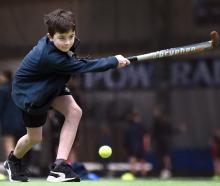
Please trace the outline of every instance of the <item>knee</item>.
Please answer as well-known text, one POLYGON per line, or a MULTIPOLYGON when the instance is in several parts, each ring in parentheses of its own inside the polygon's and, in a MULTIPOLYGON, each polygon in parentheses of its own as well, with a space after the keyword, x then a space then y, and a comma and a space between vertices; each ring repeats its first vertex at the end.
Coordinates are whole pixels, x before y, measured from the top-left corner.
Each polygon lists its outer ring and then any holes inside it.
POLYGON ((30 136, 29 134, 29 143, 33 145, 38 144, 42 142, 42 135, 40 136, 41 135, 37 136, 30 136))
POLYGON ((82 110, 78 105, 74 105, 70 107, 67 117, 72 118, 76 118, 80 119, 82 116, 82 110))

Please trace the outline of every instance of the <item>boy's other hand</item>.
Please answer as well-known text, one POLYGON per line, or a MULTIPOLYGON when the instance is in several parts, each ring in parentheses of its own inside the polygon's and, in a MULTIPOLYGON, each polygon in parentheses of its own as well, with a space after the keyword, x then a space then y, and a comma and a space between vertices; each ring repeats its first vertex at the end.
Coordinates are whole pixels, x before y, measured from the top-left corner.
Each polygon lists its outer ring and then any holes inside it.
POLYGON ((130 61, 121 55, 117 55, 114 57, 116 57, 118 61, 118 65, 117 68, 121 68, 126 66, 130 64, 130 61))

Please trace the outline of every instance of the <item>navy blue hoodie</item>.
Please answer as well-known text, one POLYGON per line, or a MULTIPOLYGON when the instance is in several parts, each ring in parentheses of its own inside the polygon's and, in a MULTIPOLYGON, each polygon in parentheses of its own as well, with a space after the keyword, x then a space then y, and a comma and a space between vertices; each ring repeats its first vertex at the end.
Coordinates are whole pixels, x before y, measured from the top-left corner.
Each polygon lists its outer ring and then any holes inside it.
POLYGON ((22 110, 31 114, 40 114, 46 112, 49 108, 51 103, 68 81, 70 78, 71 74, 90 72, 98 72, 105 71, 112 68, 116 68, 118 63, 118 62, 115 56, 110 57, 91 60, 79 59, 57 49, 53 43, 46 36, 39 40, 39 41, 35 47, 26 55, 16 73, 13 81, 12 92, 12 97, 16 105, 22 110))

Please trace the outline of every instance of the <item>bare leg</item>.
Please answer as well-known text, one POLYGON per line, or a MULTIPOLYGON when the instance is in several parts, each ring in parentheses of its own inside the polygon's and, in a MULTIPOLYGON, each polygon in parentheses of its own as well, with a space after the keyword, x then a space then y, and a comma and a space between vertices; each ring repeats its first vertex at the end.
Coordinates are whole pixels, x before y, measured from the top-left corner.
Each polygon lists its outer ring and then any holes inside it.
POLYGON ((138 162, 136 157, 132 156, 130 157, 129 158, 129 162, 131 169, 131 171, 135 176, 137 172, 136 167, 138 162))
POLYGON ((6 157, 7 156, 9 156, 7 155, 11 153, 10 152, 14 149, 15 145, 15 140, 13 136, 11 135, 4 135, 2 139, 3 140, 3 144, 6 157))
POLYGON ((220 159, 219 158, 215 158, 214 161, 214 172, 216 176, 220 176, 220 159))
POLYGON ((63 95, 65 96, 60 96, 56 97, 52 104, 52 107, 56 110, 61 113, 65 116, 65 120, 61 130, 60 138, 57 155, 57 159, 62 159, 67 160, 73 144, 74 142, 79 123, 80 120, 82 115, 82 111, 80 107, 77 104, 71 95, 63 95))
POLYGON ((34 145, 40 143, 42 140, 42 127, 39 127, 35 128, 26 128, 27 130, 27 134, 20 138, 17 143, 13 153, 18 159, 21 159, 33 146, 34 145))
POLYGON ((161 178, 166 179, 171 177, 171 167, 172 169, 171 164, 171 160, 169 155, 165 155, 163 158, 163 163, 164 167, 160 174, 161 178))
POLYGON ((163 157, 164 169, 171 170, 171 166, 172 168, 171 164, 171 160, 169 155, 167 155, 163 157))
POLYGON ((140 162, 140 172, 142 177, 145 177, 147 174, 147 170, 146 172, 145 165, 146 161, 143 159, 141 159, 140 162))

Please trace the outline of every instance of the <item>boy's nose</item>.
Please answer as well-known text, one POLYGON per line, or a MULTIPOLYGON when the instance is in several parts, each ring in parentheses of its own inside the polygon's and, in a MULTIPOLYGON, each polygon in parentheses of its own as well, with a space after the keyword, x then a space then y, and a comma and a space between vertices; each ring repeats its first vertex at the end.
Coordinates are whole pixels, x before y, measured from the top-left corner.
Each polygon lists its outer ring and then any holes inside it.
POLYGON ((65 45, 68 45, 72 42, 70 40, 66 40, 65 43, 65 45))

